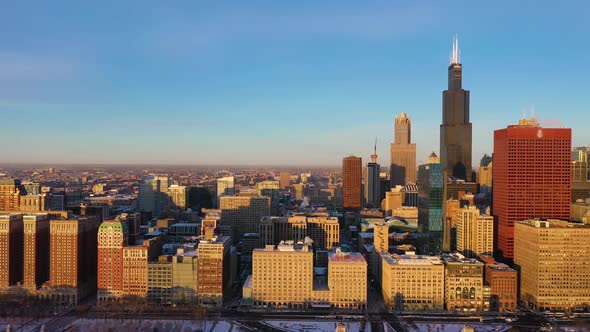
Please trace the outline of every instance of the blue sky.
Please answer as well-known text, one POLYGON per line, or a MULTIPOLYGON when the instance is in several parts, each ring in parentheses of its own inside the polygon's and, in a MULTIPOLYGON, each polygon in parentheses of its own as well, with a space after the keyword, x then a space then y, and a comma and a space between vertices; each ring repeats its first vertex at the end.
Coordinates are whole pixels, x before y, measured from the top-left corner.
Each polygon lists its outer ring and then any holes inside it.
POLYGON ((590 144, 590 42, 590 4, 583 1, 508 1, 106 1, 95 2, 77 1, 42 2, 20 1, 5 4, 0 14, 0 162, 321 165, 340 165, 342 157, 355 153, 368 160, 376 136, 381 165, 389 164, 388 147, 393 138, 393 119, 397 113, 406 112, 413 118, 413 140, 418 144, 418 162, 423 162, 432 150, 438 151, 441 116, 441 91, 445 89, 453 34, 459 34, 465 88, 470 90, 475 162, 491 151, 493 130, 514 123, 533 108, 543 124, 572 127, 574 145, 590 144))

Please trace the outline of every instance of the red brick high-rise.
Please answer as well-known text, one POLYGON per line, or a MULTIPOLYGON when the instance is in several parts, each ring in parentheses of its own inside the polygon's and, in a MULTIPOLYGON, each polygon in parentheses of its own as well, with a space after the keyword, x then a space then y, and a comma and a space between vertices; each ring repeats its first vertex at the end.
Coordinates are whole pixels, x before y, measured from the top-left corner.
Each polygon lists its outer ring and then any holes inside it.
POLYGON ((120 297, 123 293, 123 249, 127 244, 127 226, 125 222, 112 220, 102 222, 98 230, 98 255, 97 294, 98 301, 103 301, 111 298, 120 297))
POLYGON ((43 283, 49 280, 49 242, 50 237, 49 232, 50 218, 48 214, 40 214, 26 215, 23 216, 24 230, 24 247, 23 260, 24 287, 31 291, 39 289, 43 283))
POLYGON ((95 292, 96 288, 97 260, 97 239, 98 223, 94 217, 86 218, 55 220, 50 220, 50 262, 48 299, 62 303, 77 304, 78 301, 95 292))
POLYGON ((497 247, 505 259, 513 260, 514 236, 514 223, 534 217, 564 219, 569 219, 571 198, 571 128, 542 128, 536 119, 521 119, 518 125, 512 125, 494 132, 493 212, 498 222, 497 237, 497 247))
POLYGON ((22 215, 18 214, 2 214, 0 217, 0 289, 4 289, 15 285, 23 280, 23 232, 23 222, 22 215))
POLYGON ((362 206, 362 158, 360 157, 351 156, 343 158, 342 177, 343 205, 344 209, 360 209, 362 206))

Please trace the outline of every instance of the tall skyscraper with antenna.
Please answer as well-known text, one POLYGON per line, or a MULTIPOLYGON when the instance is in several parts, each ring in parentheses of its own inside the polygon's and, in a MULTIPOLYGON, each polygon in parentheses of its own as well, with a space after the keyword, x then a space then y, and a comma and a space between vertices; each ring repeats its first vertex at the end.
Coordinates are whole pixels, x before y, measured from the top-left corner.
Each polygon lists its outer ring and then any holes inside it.
POLYGON ((440 127, 440 156, 442 167, 448 174, 461 179, 471 180, 472 168, 472 124, 470 123, 469 100, 469 91, 462 88, 462 65, 460 62, 460 53, 458 43, 458 37, 454 37, 452 53, 448 70, 448 89, 443 92, 443 110, 442 123, 440 127))
POLYGON ((409 116, 405 113, 401 113, 395 118, 394 137, 394 142, 390 145, 391 159, 390 171, 391 185, 392 189, 397 185, 405 185, 410 183, 415 184, 416 182, 416 144, 411 143, 411 121, 409 116))
POLYGON ((365 203, 366 205, 370 205, 373 207, 380 207, 380 166, 377 162, 378 157, 376 152, 376 148, 377 140, 375 139, 374 153, 370 157, 371 161, 366 165, 364 193, 365 203))

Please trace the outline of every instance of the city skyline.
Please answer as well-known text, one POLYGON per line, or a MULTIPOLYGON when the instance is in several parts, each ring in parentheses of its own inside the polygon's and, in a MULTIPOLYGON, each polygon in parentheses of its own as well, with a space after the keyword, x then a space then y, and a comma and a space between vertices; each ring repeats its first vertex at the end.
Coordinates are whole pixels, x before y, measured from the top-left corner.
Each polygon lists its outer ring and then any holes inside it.
POLYGON ((359 8, 350 3, 300 4, 271 4, 257 1, 248 6, 223 4, 180 7, 120 5, 115 12, 110 4, 95 8, 70 2, 67 8, 78 15, 59 16, 66 5, 32 9, 14 3, 1 19, 3 43, 0 47, 0 110, 4 125, 0 140, 0 149, 6 152, 0 163, 118 164, 253 165, 309 165, 301 156, 319 166, 337 166, 343 156, 354 155, 369 158, 374 138, 378 138, 377 155, 388 156, 395 115, 405 111, 412 119, 413 142, 417 142, 417 163, 421 165, 433 150, 439 154, 440 94, 445 89, 452 35, 459 34, 465 86, 471 91, 471 120, 473 124, 473 166, 483 154, 492 152, 493 130, 506 127, 534 106, 544 127, 572 127, 574 147, 590 140, 581 120, 589 100, 584 91, 590 73, 584 57, 588 49, 577 40, 584 39, 582 10, 567 13, 569 19, 547 28, 545 23, 567 10, 555 4, 530 8, 529 3, 511 4, 506 12, 501 5, 425 3, 411 6, 380 2, 359 8), (302 130, 284 126, 285 119, 298 120, 302 130), (38 144, 50 135, 51 145, 38 144), (527 24, 523 26, 521 16, 527 15, 527 24), (108 18, 110 25, 98 24, 108 18))

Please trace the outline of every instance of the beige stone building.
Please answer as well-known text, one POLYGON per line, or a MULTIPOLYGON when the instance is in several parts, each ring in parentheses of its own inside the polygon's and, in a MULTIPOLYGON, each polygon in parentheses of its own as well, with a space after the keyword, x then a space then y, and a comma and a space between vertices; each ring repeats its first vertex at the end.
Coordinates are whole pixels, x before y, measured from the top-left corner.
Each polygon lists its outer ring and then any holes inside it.
POLYGON ((492 187, 493 163, 489 163, 487 166, 482 166, 479 168, 479 172, 477 174, 477 183, 481 185, 481 186, 485 186, 492 187))
POLYGON ((462 253, 465 257, 476 257, 480 255, 493 255, 493 217, 489 214, 481 214, 478 208, 474 206, 464 207, 459 210, 456 227, 457 251, 462 253))
POLYGON ((310 302, 313 288, 313 252, 306 246, 299 246, 292 243, 283 242, 277 246, 269 245, 263 249, 254 249, 252 259, 252 298, 254 306, 273 307, 306 308, 310 302))
POLYGON ((362 309, 366 308, 367 300, 367 263, 364 257, 358 252, 344 253, 337 247, 335 251, 328 254, 328 288, 330 295, 330 302, 333 307, 345 309, 362 309))
POLYGON ((590 244, 590 225, 579 224, 558 220, 546 220, 533 219, 516 223, 515 228, 514 264, 520 268, 520 298, 528 308, 538 311, 567 311, 579 308, 588 308, 590 304, 590 244))
POLYGON ((571 212, 570 216, 571 220, 580 222, 584 222, 586 224, 590 224, 590 199, 583 200, 579 198, 576 202, 571 204, 571 212))
POLYGON ((476 259, 465 258, 462 254, 455 253, 450 255, 444 255, 443 258, 445 265, 445 305, 447 310, 452 311, 483 311, 488 309, 484 300, 483 287, 484 289, 484 264, 476 259))
POLYGON ((128 246, 124 247, 122 252, 123 258, 123 294, 133 296, 146 297, 148 292, 148 261, 153 260, 158 252, 160 251, 161 247, 159 238, 153 238, 143 241, 141 245, 128 246))
POLYGON ((292 241, 283 241, 278 246, 269 245, 262 249, 255 249, 253 253, 252 266, 253 275, 244 288, 244 294, 252 297, 244 299, 259 307, 286 308, 330 307, 356 310, 365 308, 367 301, 367 262, 360 253, 342 253, 339 248, 328 255, 328 267, 327 280, 320 278, 314 278, 314 257, 310 247, 301 243, 297 244, 292 241))
POLYGON ((382 277, 381 286, 384 302, 390 310, 443 310, 444 306, 445 276, 445 267, 442 260, 438 257, 434 256, 398 255, 393 255, 385 253, 381 254, 382 264, 382 277))
POLYGON ((396 187, 385 193, 385 197, 383 201, 382 206, 386 216, 392 216, 393 210, 401 207, 403 202, 403 194, 401 190, 403 186, 397 185, 396 187))

